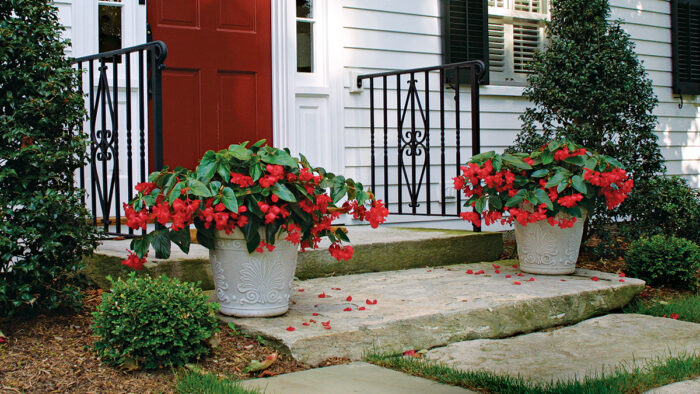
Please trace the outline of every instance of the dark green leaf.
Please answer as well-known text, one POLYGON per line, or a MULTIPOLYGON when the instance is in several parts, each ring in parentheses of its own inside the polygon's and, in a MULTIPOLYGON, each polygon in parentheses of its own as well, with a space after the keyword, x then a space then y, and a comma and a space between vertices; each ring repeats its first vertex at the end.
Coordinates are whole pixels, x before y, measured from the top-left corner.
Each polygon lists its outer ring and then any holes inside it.
POLYGON ((574 175, 572 178, 572 185, 575 189, 581 193, 587 193, 587 190, 586 185, 582 176, 578 175, 574 175))
POLYGON ((543 165, 547 165, 553 162, 554 158, 552 151, 546 150, 542 153, 542 163, 543 165))
POLYGON ((476 201, 475 206, 474 208, 475 212, 480 213, 484 211, 486 204, 486 197, 484 196, 480 196, 476 201))
POLYGON ((582 166, 585 164, 585 160, 584 156, 576 155, 578 156, 571 156, 565 159, 564 161, 578 166, 582 166))
POLYGON ((515 156, 507 153, 506 153, 502 155, 502 159, 517 168, 524 169, 531 169, 532 167, 521 159, 521 158, 515 156))
POLYGON ((130 248, 140 257, 144 257, 147 253, 149 248, 150 242, 150 234, 143 235, 145 236, 132 239, 130 244, 130 248))
POLYGON ((205 182, 210 180, 213 176, 216 170, 217 164, 215 151, 210 150, 205 153, 198 166, 196 170, 197 177, 205 182))
POLYGON ((238 213, 238 202, 234 192, 230 187, 224 187, 222 194, 221 201, 228 210, 234 213, 238 213))
POLYGON ((244 162, 249 160, 252 156, 252 152, 244 146, 246 144, 241 144, 239 145, 231 145, 228 149, 232 156, 239 160, 244 162))
POLYGON ((165 229, 157 230, 152 233, 150 241, 156 253, 156 258, 165 259, 170 258, 171 246, 171 242, 168 236, 169 230, 165 229))
POLYGON ((508 200, 505 205, 508 207, 513 207, 519 204, 523 201, 525 197, 526 192, 523 188, 523 190, 521 190, 515 195, 508 200))
POLYGON ((540 203, 545 203, 546 205, 550 210, 553 209, 553 204, 548 195, 544 190, 540 189, 536 189, 535 194, 536 198, 538 199, 540 203))
POLYGON ((490 210, 500 210, 504 204, 499 196, 494 194, 495 195, 491 195, 488 199, 490 210))
POLYGON ((260 243, 261 239, 260 240, 260 235, 258 230, 259 226, 259 222, 255 220, 251 220, 243 228, 244 235, 246 239, 246 243, 249 254, 250 253, 254 252, 260 243))
POLYGON ((182 251, 187 254, 189 251, 191 241, 189 228, 185 228, 178 231, 169 231, 169 237, 172 242, 179 246, 182 251))
POLYGON ((297 201, 295 197, 291 191, 283 184, 278 182, 274 184, 271 191, 281 199, 288 202, 295 202, 297 201))
POLYGON ((549 174, 549 170, 545 169, 535 170, 531 175, 531 177, 536 178, 544 177, 548 175, 549 174))

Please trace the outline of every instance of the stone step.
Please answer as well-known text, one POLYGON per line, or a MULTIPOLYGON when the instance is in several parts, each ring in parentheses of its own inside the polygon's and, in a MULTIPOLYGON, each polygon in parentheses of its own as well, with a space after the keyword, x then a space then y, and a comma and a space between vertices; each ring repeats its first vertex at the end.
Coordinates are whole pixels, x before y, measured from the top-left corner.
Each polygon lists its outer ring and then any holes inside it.
MULTIPOLYGON (((395 270, 410 268, 497 260, 502 252, 502 233, 486 232, 477 233, 468 231, 383 227, 372 229, 367 226, 351 226, 347 228, 355 251, 353 259, 349 261, 337 262, 328 252, 329 241, 322 242, 319 249, 299 254, 296 273, 296 278, 305 279, 338 275, 395 270)), ((213 289, 213 284, 208 249, 198 244, 192 244, 188 255, 173 246, 170 258, 166 260, 156 259, 153 250, 149 254, 148 262, 145 267, 147 271, 156 274, 162 273, 191 281, 202 281, 203 289, 213 289)), ((126 251, 129 247, 130 240, 104 240, 97 248, 95 257, 88 259, 88 273, 93 280, 100 284, 105 283, 104 277, 109 274, 116 277, 119 261, 126 257, 126 251)))
MULTIPOLYGON (((575 325, 547 332, 540 332, 503 339, 484 339, 460 342, 432 350, 425 355, 427 359, 444 363, 463 370, 486 370, 501 375, 518 375, 537 382, 546 383, 552 381, 582 379, 588 376, 600 376, 601 372, 611 373, 622 364, 627 368, 644 366, 649 362, 677 355, 689 355, 700 351, 700 324, 635 314, 612 314, 584 321, 575 325)), ((689 386, 697 383, 688 381, 689 386)))
POLYGON ((486 263, 372 273, 295 281, 289 313, 275 318, 245 318, 219 317, 253 335, 259 335, 276 342, 298 360, 315 365, 330 357, 344 357, 359 361, 365 352, 377 349, 399 352, 409 349, 427 349, 467 340, 485 338, 500 338, 556 326, 572 324, 599 314, 622 307, 644 288, 644 281, 625 277, 621 283, 619 276, 588 270, 577 270, 574 275, 562 276, 528 275, 520 277, 512 261, 498 261, 500 273, 496 274, 493 264, 486 263), (474 272, 485 271, 478 275, 464 273, 469 269, 474 272), (331 329, 325 329, 321 322, 329 322, 331 329), (366 299, 378 301, 368 306, 366 299))
POLYGON ((248 380, 240 382, 243 387, 269 394, 296 394, 319 393, 348 394, 354 393, 377 394, 395 394, 418 393, 445 394, 466 394, 475 392, 461 388, 442 384, 426 379, 412 376, 388 369, 362 362, 357 362, 349 364, 320 368, 280 375, 269 378, 248 380))

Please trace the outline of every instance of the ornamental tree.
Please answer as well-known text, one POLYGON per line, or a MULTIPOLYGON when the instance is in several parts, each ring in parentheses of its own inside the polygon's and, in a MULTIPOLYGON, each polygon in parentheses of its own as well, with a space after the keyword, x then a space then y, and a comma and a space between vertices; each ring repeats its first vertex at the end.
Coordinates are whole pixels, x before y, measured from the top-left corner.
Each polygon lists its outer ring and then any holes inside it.
POLYGON ((0 315, 12 315, 25 305, 50 309, 78 304, 80 293, 73 279, 81 265, 82 257, 91 252, 94 246, 93 228, 87 221, 88 213, 81 202, 81 193, 75 188, 73 173, 85 164, 86 154, 85 136, 81 132, 84 115, 83 98, 78 91, 79 77, 64 55, 68 43, 60 38, 62 28, 58 21, 56 8, 47 0, 26 1, 18 0, 3 0, 0 4, 0 119, 0 315))
MULTIPOLYGON (((610 8, 607 0, 559 0, 552 3, 548 33, 551 40, 546 51, 537 53, 524 95, 532 104, 521 117, 523 127, 510 151, 530 152, 554 138, 562 137, 619 160, 638 182, 633 193, 645 193, 647 189, 642 181, 654 174, 665 172, 654 129, 657 118, 651 113, 657 104, 652 84, 634 50, 634 45, 629 35, 622 29, 619 21, 610 21, 610 8)), ((628 204, 623 204, 619 210, 608 213, 602 206, 595 210, 594 228, 616 215, 627 215, 631 212, 628 204)))

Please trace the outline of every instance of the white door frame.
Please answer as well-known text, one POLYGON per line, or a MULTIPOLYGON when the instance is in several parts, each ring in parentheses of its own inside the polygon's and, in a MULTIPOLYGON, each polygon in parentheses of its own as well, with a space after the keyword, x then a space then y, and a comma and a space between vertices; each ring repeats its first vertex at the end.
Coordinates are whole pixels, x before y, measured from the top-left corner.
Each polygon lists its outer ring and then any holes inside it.
POLYGON ((335 0, 317 0, 325 6, 326 27, 324 41, 326 47, 323 53, 323 77, 308 84, 304 83, 305 78, 298 78, 296 71, 296 13, 295 2, 287 0, 271 0, 272 93, 273 107, 273 144, 278 147, 289 147, 294 153, 303 152, 303 145, 299 143, 304 136, 304 130, 297 130, 297 95, 309 97, 326 97, 328 101, 327 109, 329 141, 328 146, 332 159, 328 162, 311 164, 321 166, 335 173, 344 171, 343 107, 342 100, 342 63, 341 59, 342 41, 341 4, 335 0))

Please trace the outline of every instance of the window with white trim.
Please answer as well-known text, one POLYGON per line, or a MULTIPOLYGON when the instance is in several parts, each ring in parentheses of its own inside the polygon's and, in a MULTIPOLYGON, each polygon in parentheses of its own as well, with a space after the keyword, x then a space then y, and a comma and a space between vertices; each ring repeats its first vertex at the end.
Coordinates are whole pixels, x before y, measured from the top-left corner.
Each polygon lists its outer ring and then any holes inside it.
POLYGON ((532 72, 531 64, 536 50, 543 49, 545 40, 545 27, 544 23, 548 17, 548 0, 488 0, 488 34, 490 81, 494 84, 505 84, 520 85, 525 83, 528 74, 532 72))

